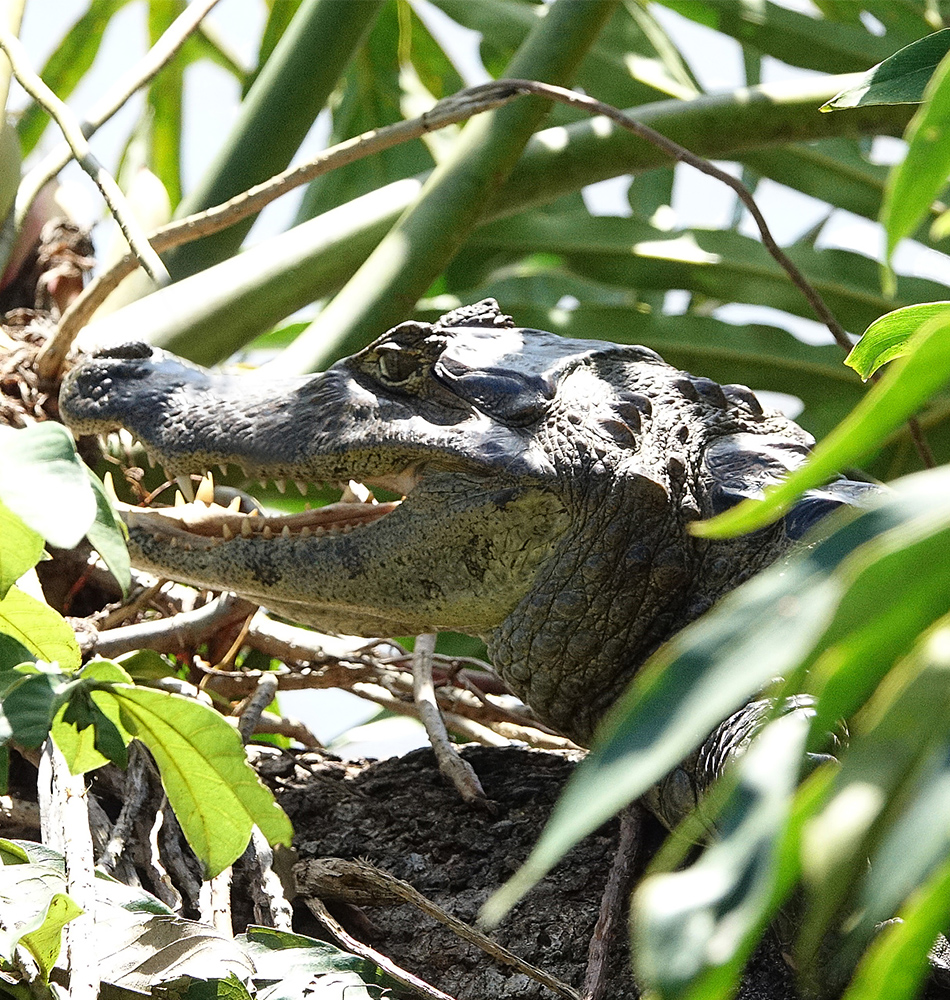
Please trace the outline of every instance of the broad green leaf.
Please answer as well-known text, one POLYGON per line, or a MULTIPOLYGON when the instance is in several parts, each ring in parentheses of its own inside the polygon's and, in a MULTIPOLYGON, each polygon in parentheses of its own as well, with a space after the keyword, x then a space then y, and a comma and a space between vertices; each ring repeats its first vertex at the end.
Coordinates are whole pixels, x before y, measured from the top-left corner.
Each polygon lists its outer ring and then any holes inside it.
POLYGON ((7 686, 0 700, 0 738, 11 739, 25 747, 38 748, 43 744, 49 735, 54 715, 65 686, 63 681, 45 672, 35 672, 22 675, 17 684, 7 686))
POLYGON ((939 64, 950 48, 950 29, 944 29, 907 45, 863 74, 859 81, 850 85, 821 107, 822 112, 879 104, 917 104, 923 99, 927 85, 939 64))
MULTIPOLYGON (((881 220, 887 235, 886 258, 890 260, 899 241, 912 234, 924 217, 928 214, 935 199, 946 185, 950 171, 950 59, 945 58, 934 72, 925 92, 925 102, 914 116, 905 135, 908 145, 906 156, 890 173, 882 206, 881 220)), ((950 29, 945 29, 947 45, 950 49, 950 29)))
POLYGON ((810 721, 800 713, 777 719, 766 727, 736 767, 737 786, 719 819, 718 838, 697 861, 681 871, 649 876, 638 886, 633 903, 634 944, 632 948, 639 981, 649 984, 660 997, 702 997, 705 991, 734 989, 746 961, 765 926, 782 881, 779 863, 810 721))
POLYGON ((123 523, 117 516, 101 482, 91 471, 87 470, 96 501, 96 517, 87 532, 87 538, 102 558, 120 586, 123 596, 127 595, 131 580, 130 571, 130 563, 126 540, 127 531, 123 523))
POLYGON ((765 501, 744 501, 733 509, 708 521, 698 523, 693 530, 702 537, 725 537, 756 529, 781 517, 803 491, 821 485, 842 469, 857 463, 877 446, 900 424, 915 413, 950 376, 950 317, 938 316, 923 325, 908 348, 908 354, 896 361, 845 421, 817 446, 804 466, 794 472, 781 485, 765 488, 765 501))
POLYGON ((920 986, 928 972, 927 952, 939 933, 946 931, 950 896, 950 861, 945 861, 929 880, 920 887, 900 913, 901 923, 892 923, 881 929, 869 948, 850 985, 843 995, 843 1000, 909 1000, 920 995, 920 986))
MULTIPOLYGON (((947 683, 950 666, 950 627, 945 620, 895 668, 854 722, 849 746, 823 809, 805 825, 802 846, 803 876, 808 895, 806 916, 799 934, 799 957, 813 963, 825 938, 847 911, 853 909, 844 941, 830 960, 823 956, 823 963, 832 964, 843 982, 882 920, 890 919, 910 891, 931 873, 933 863, 950 849, 946 828, 935 822, 932 836, 921 828, 921 809, 906 811, 925 773, 929 793, 934 791, 933 770, 941 771, 943 791, 948 783, 945 762, 950 741, 950 687, 947 683), (882 840, 890 840, 890 849, 875 850, 882 840), (873 859, 869 874, 867 858, 873 859), (929 853, 929 864, 921 859, 929 853)), ((941 799, 930 799, 934 811, 941 811, 941 799)))
POLYGON ((888 362, 904 355, 909 341, 925 322, 940 316, 950 319, 950 302, 940 301, 904 307, 887 314, 871 324, 845 360, 845 364, 854 369, 865 381, 879 368, 888 362))
POLYGON ((247 933, 236 938, 253 960, 257 970, 255 976, 260 1000, 294 1000, 307 994, 319 984, 320 977, 331 973, 352 975, 345 989, 345 997, 360 997, 359 986, 364 983, 397 986, 374 963, 341 950, 333 945, 304 936, 263 927, 248 927, 247 933))
POLYGON ((0 631, 16 640, 37 657, 49 663, 58 663, 64 672, 76 669, 80 663, 80 651, 73 632, 65 620, 53 608, 12 586, 0 603, 0 631))
POLYGON ((288 819, 248 765, 239 736, 220 715, 197 702, 145 688, 118 685, 96 693, 96 703, 109 715, 105 700, 112 697, 119 707, 122 727, 144 743, 156 759, 166 793, 188 841, 204 867, 207 877, 213 877, 234 861, 246 848, 253 824, 258 825, 270 843, 289 843, 293 832, 288 819))
POLYGON ((172 676, 176 673, 178 668, 167 658, 154 650, 144 649, 118 657, 118 662, 122 669, 128 673, 130 681, 134 679, 140 681, 154 680, 158 678, 172 676))
MULTIPOLYGON (((62 753, 72 774, 86 773, 112 761, 124 770, 128 762, 127 747, 132 735, 123 726, 118 706, 108 692, 90 690, 89 686, 80 684, 73 687, 67 700, 56 713, 51 726, 51 735, 62 753)), ((87 668, 81 674, 82 679, 91 682, 96 680, 95 673, 87 668)), ((128 675, 123 671, 116 669, 115 673, 128 681, 128 675)), ((122 682, 119 676, 108 678, 113 682, 122 682)))
POLYGON ((14 945, 20 944, 28 949, 40 967, 42 977, 45 982, 59 954, 62 927, 82 912, 78 906, 66 893, 66 883, 64 875, 43 864, 26 863, 0 866, 0 955, 12 965, 14 945))
MULTIPOLYGON (((147 89, 147 99, 151 146, 149 168, 157 175, 167 192, 171 205, 177 205, 181 199, 181 182, 180 169, 182 157, 181 142, 183 106, 183 89, 186 54, 181 51, 163 67, 161 73, 147 89)), ((171 3, 166 0, 150 0, 147 12, 149 43, 154 44, 185 7, 181 0, 171 3)))
POLYGON ((44 979, 47 980, 59 956, 62 942, 62 930, 65 925, 83 912, 76 902, 67 893, 56 893, 50 900, 42 925, 35 930, 24 934, 20 940, 20 944, 27 948, 36 960, 44 979))
POLYGON ((56 547, 72 548, 83 538, 95 516, 96 504, 85 467, 77 455, 71 434, 60 424, 48 420, 22 429, 0 427, 0 462, 4 471, 0 486, 0 500, 31 528, 56 547))
MULTIPOLYGON (((790 678, 814 660, 822 678, 835 665, 863 671, 872 686, 925 627, 944 614, 950 598, 950 474, 942 469, 907 478, 860 517, 845 511, 829 523, 838 527, 825 540, 764 572, 721 600, 716 608, 675 636, 642 667, 599 731, 593 748, 570 782, 535 850, 520 871, 487 905, 494 920, 555 863, 567 849, 689 756, 714 728, 777 677, 790 678), (918 570, 925 557, 930 575, 923 577, 918 570), (866 616, 870 605, 878 609, 874 618, 866 616), (819 652, 827 649, 827 661, 823 665, 819 652)), ((835 691, 827 719, 821 719, 822 701, 817 722, 832 731, 836 719, 856 709, 835 691)))
POLYGON ((44 545, 43 537, 25 525, 21 519, 0 501, 0 600, 21 576, 35 565, 42 556, 44 545))

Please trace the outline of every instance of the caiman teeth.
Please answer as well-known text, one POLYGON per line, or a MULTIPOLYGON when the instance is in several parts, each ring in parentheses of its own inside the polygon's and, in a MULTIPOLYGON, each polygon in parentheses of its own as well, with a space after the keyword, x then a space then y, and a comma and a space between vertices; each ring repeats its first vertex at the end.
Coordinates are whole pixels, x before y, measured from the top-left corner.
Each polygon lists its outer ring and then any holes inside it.
POLYGON ((184 474, 176 476, 176 481, 181 492, 188 501, 193 501, 195 497, 191 479, 189 475, 184 474))
POLYGON ((212 475, 209 471, 201 480, 195 494, 195 500, 209 506, 214 503, 214 484, 212 475))

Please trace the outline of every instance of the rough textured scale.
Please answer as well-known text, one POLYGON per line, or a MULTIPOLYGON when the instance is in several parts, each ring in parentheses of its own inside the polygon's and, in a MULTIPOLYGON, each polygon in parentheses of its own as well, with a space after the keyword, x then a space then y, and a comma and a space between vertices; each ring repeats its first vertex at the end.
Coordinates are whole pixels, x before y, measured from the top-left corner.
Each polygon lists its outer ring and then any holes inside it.
POLYGON ((127 513, 131 548, 138 565, 200 586, 232 590, 294 620, 348 633, 389 636, 451 629, 484 637, 498 673, 545 721, 583 743, 648 654, 738 584, 778 558, 817 520, 839 504, 859 502, 868 486, 843 481, 807 496, 782 522, 743 538, 714 542, 694 538, 687 526, 760 491, 803 461, 813 440, 778 412, 764 411, 751 391, 679 372, 647 348, 574 340, 518 327, 489 300, 449 313, 434 324, 405 322, 322 374, 277 383, 204 371, 142 344, 123 345, 86 360, 66 379, 61 396, 62 415, 81 434, 126 427, 172 475, 201 473, 219 463, 240 464, 251 478, 367 483, 407 494, 401 505, 343 504, 313 522, 299 516, 284 529, 279 519, 218 513, 222 508, 127 513))

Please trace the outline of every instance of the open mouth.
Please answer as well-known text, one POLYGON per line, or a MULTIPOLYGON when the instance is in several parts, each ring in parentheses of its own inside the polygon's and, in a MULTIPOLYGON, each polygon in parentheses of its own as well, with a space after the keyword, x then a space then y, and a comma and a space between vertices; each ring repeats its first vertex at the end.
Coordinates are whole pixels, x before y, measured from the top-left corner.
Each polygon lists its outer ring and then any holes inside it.
MULTIPOLYGON (((212 474, 208 472, 198 480, 198 476, 178 475, 174 480, 178 485, 173 506, 135 506, 118 499, 109 473, 104 477, 107 492, 129 527, 141 526, 154 535, 160 535, 167 544, 188 550, 203 549, 234 542, 253 540, 273 542, 301 540, 346 534, 378 521, 399 507, 418 478, 415 470, 408 469, 401 473, 370 480, 374 486, 403 494, 402 499, 377 501, 370 487, 354 479, 335 487, 341 490, 340 500, 291 514, 265 510, 250 493, 227 486, 216 486, 212 474)), ((305 495, 308 489, 308 482, 295 480, 298 490, 305 495)), ((286 491, 286 481, 277 479, 276 484, 280 494, 286 491)))

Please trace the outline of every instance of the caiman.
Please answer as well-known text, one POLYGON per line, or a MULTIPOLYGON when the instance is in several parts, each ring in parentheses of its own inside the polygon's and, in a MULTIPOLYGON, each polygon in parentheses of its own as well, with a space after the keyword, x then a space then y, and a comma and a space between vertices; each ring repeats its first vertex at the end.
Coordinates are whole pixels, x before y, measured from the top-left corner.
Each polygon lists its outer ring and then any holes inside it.
POLYGON ((544 721, 583 744, 646 657, 724 594, 783 555, 817 520, 842 503, 859 503, 870 487, 844 480, 806 495, 782 521, 739 539, 708 542, 689 533, 690 522, 714 515, 780 479, 805 460, 813 439, 788 418, 764 408, 749 389, 686 374, 644 347, 570 339, 514 325, 492 299, 448 313, 434 324, 406 321, 321 374, 280 381, 210 372, 140 343, 120 345, 86 359, 68 375, 60 395, 63 418, 80 435, 125 428, 173 476, 199 475, 217 465, 239 466, 247 479, 348 484, 393 491, 403 499, 379 503, 358 487, 329 507, 283 516, 203 496, 191 504, 124 512, 135 565, 204 588, 231 590, 289 619, 342 633, 387 637, 451 629, 485 638, 497 674, 544 721))

